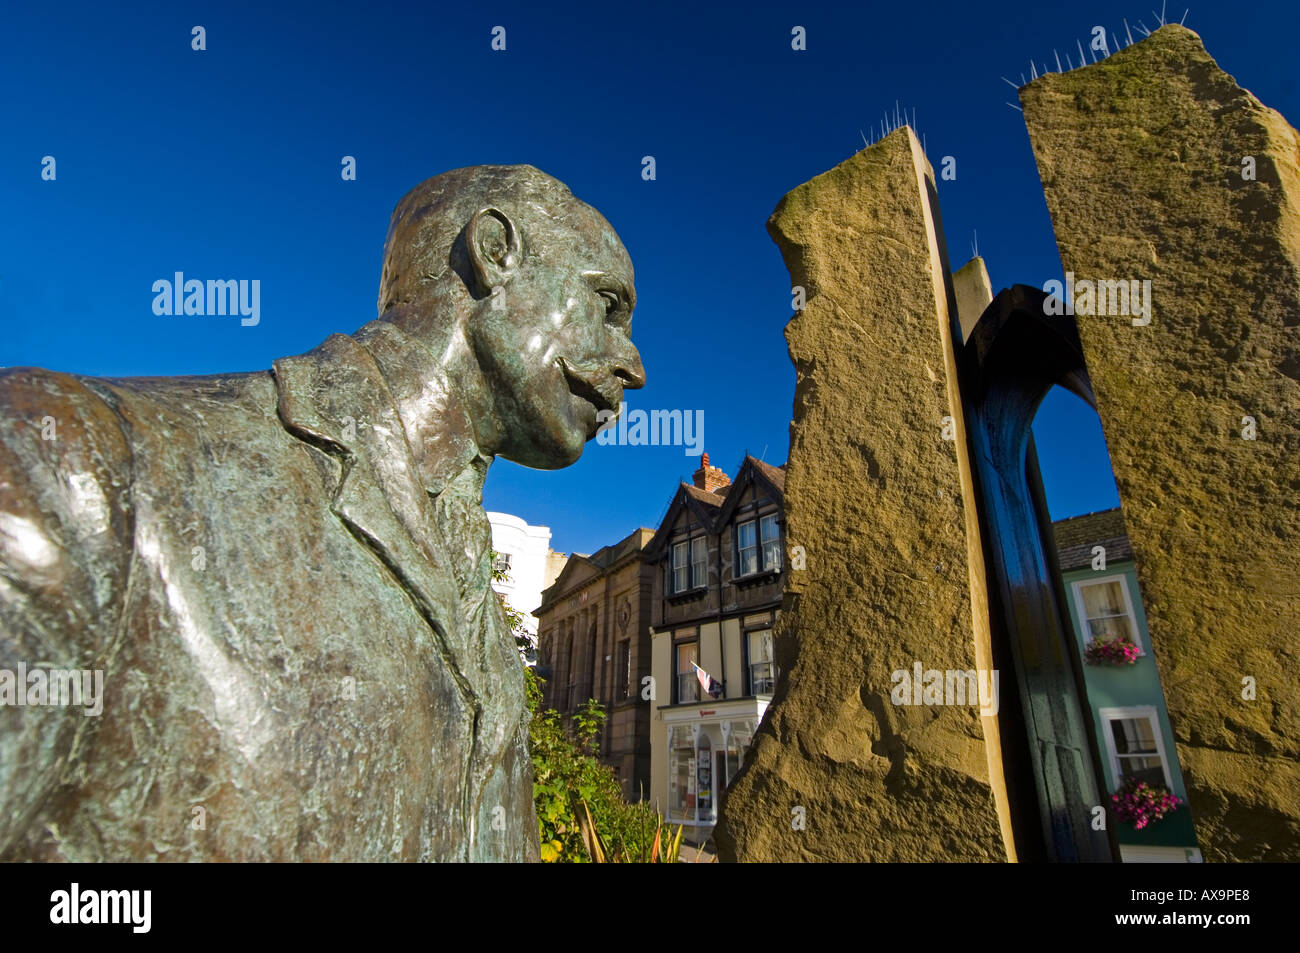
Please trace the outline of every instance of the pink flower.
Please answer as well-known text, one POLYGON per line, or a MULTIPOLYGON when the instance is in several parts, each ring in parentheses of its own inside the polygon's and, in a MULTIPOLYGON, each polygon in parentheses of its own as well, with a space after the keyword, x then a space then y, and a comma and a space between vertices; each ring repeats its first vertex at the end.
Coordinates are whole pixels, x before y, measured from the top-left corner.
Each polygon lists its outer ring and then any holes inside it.
POLYGON ((1124 779, 1118 791, 1111 796, 1117 817, 1121 820, 1132 823, 1135 829, 1141 829, 1161 819, 1180 805, 1182 800, 1163 787, 1157 787, 1137 780, 1131 776, 1124 779))

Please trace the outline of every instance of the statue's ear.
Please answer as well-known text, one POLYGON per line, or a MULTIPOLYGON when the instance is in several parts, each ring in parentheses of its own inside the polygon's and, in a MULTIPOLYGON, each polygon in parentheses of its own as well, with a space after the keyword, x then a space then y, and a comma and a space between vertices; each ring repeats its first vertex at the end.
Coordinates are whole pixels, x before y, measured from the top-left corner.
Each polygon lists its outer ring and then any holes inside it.
POLYGON ((466 231, 466 245, 475 276, 483 293, 491 293, 492 289, 506 284, 518 268, 522 255, 521 237, 517 226, 509 216, 495 207, 486 207, 474 213, 469 222, 466 231))

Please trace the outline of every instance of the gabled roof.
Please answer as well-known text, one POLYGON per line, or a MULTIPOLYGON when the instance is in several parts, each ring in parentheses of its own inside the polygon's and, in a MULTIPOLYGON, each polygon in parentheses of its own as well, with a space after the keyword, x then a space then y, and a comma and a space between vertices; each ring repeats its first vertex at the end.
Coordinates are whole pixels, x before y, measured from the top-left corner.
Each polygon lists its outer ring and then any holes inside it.
POLYGON ((714 515, 723 503, 723 498, 686 483, 680 483, 652 540, 645 548, 646 559, 654 560, 662 554, 683 509, 688 510, 711 531, 714 523, 714 515))
POLYGON ((784 491, 786 472, 784 464, 779 467, 775 467, 763 461, 748 456, 747 460, 752 460, 759 472, 764 475, 778 492, 783 495, 784 491))
POLYGON ((1099 545, 1105 547, 1107 563, 1132 560, 1132 549, 1126 533, 1122 512, 1118 507, 1053 522, 1052 527, 1060 567, 1063 572, 1090 566, 1093 558, 1092 548, 1099 545))
POLYGON ((691 484, 681 483, 680 488, 688 497, 708 508, 717 508, 723 504, 723 496, 716 492, 708 492, 691 484))
POLYGON ((785 477, 784 467, 776 468, 748 455, 744 459, 735 479, 728 489, 723 505, 717 515, 717 525, 721 526, 727 522, 737 507, 745 489, 753 484, 766 490, 778 504, 783 504, 785 477))
POLYGON ((651 543, 646 547, 645 556, 649 561, 661 557, 666 549, 682 508, 688 508, 706 527, 708 532, 716 533, 734 511, 745 489, 755 483, 765 488, 779 504, 783 502, 785 473, 784 467, 774 467, 747 455, 744 459, 735 480, 728 486, 712 493, 707 492, 691 484, 680 484, 651 543))

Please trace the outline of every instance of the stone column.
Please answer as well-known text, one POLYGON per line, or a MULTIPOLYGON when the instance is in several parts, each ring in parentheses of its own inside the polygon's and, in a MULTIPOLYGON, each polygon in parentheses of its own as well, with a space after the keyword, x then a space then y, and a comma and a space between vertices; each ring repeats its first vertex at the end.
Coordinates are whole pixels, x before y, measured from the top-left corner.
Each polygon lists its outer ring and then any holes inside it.
POLYGON ((1300 648, 1300 206, 1299 144, 1295 130, 1217 67, 1194 32, 1168 25, 1148 38, 1081 70, 1044 76, 1021 90, 1021 101, 1065 270, 1076 282, 1150 282, 1150 315, 1116 307, 1119 284, 1104 285, 1109 314, 1089 314, 1104 292, 1094 283, 1091 303, 1078 288, 1077 323, 1124 510, 1152 640, 1202 851, 1208 860, 1300 860, 1300 648))
POLYGON ((806 552, 806 569, 792 568, 778 628, 779 685, 745 768, 725 795, 722 822, 715 835, 723 859, 749 861, 984 861, 1008 859, 995 717, 982 718, 976 704, 928 705, 908 684, 903 705, 890 698, 918 663, 927 671, 988 669, 989 648, 984 569, 954 359, 956 304, 939 220, 932 171, 911 129, 903 128, 791 192, 780 202, 768 226, 808 304, 785 331, 797 378, 785 499, 788 545, 806 552))

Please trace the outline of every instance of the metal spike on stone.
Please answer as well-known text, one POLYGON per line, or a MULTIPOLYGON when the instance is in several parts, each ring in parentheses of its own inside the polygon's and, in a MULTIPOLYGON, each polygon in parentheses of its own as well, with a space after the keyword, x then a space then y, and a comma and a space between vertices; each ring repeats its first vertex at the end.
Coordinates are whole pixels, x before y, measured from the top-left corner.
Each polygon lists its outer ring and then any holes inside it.
POLYGON ((1084 54, 1084 50, 1080 42, 1082 41, 1076 40, 1081 59, 1080 64, 1081 67, 1086 65, 1086 58, 1084 54))
MULTIPOLYGON (((1059 54, 1054 47, 1054 54, 1058 73, 1063 71, 1060 63, 1059 54)), ((1068 61, 1068 55, 1067 58, 1068 61)))

